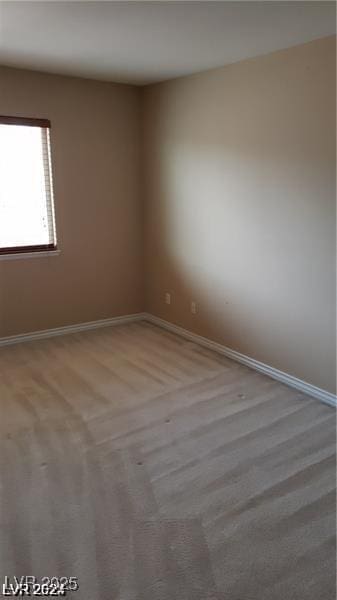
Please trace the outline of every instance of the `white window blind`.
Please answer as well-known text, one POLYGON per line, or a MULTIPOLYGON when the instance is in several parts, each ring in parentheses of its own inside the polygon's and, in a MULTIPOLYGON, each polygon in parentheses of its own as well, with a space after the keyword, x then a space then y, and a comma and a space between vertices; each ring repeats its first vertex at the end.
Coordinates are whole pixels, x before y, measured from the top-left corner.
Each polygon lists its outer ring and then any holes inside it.
POLYGON ((0 116, 0 254, 49 250, 56 249, 56 237, 52 181, 50 146, 50 122, 46 120, 0 116))

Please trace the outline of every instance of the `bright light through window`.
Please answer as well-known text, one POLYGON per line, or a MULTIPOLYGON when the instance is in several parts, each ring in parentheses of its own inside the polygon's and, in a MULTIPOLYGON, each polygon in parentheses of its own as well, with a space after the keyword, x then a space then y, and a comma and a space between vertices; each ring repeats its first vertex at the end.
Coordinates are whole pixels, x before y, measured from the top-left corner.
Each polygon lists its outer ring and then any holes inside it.
POLYGON ((9 253, 52 249, 56 247, 56 241, 52 189, 49 134, 49 127, 44 124, 40 126, 40 121, 18 119, 9 124, 12 118, 0 117, 0 254, 9 253))

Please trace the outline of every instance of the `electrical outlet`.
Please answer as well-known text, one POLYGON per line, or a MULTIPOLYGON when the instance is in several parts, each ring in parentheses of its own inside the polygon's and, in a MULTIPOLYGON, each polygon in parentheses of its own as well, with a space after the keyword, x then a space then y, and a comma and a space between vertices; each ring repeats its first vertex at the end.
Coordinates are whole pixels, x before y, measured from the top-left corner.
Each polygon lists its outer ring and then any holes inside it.
POLYGON ((195 301, 191 301, 191 312, 192 314, 196 314, 197 312, 197 303, 195 301))
POLYGON ((167 292, 165 294, 165 303, 168 305, 172 304, 171 303, 171 294, 167 292))

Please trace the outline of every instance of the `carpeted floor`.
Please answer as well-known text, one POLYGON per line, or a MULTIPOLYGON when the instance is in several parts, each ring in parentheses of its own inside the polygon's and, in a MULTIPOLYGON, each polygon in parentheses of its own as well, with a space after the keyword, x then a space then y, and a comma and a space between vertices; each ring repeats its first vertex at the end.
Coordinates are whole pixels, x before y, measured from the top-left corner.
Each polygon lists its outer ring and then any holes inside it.
POLYGON ((335 466, 335 410, 216 354, 147 323, 136 323, 8 347, 0 349, 0 578, 25 575, 78 577, 79 590, 67 593, 75 600, 335 600, 335 466))

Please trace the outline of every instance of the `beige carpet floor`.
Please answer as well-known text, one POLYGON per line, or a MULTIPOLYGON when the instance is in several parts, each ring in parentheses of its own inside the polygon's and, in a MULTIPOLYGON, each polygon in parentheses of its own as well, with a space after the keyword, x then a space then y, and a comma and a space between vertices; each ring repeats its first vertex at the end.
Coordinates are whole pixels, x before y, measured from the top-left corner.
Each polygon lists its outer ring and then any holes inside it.
POLYGON ((335 466, 335 410, 247 368, 147 323, 135 323, 126 325, 13 346, 0 349, 0 582, 7 576, 77 576, 80 589, 67 595, 77 600, 335 600, 335 466))

